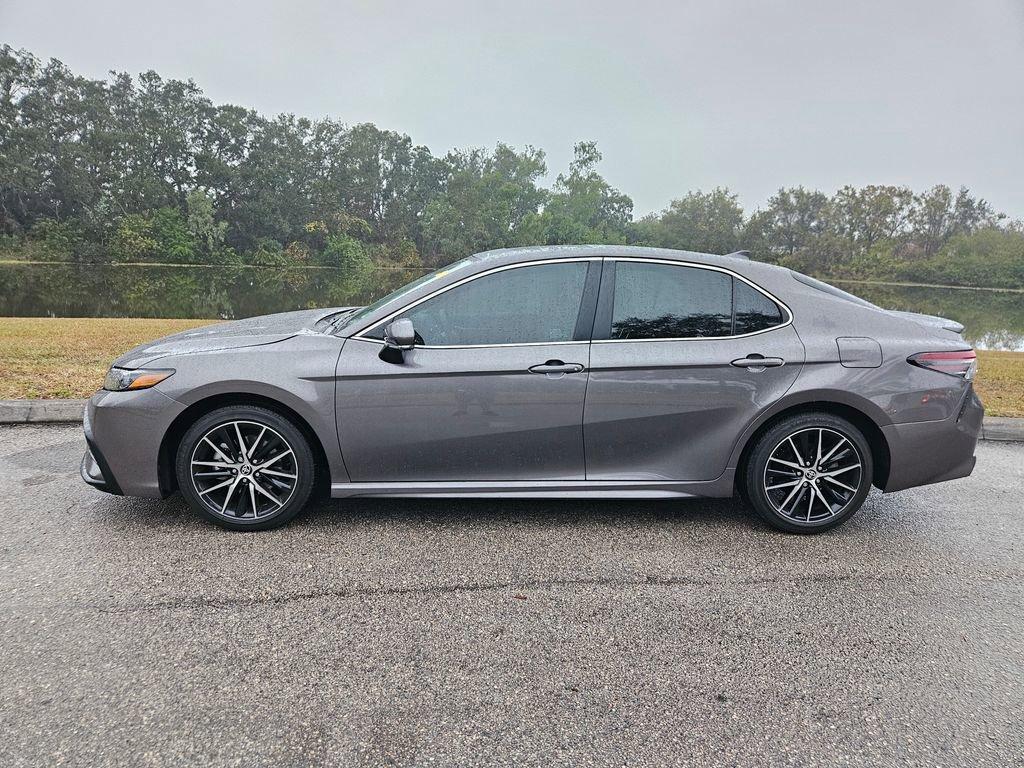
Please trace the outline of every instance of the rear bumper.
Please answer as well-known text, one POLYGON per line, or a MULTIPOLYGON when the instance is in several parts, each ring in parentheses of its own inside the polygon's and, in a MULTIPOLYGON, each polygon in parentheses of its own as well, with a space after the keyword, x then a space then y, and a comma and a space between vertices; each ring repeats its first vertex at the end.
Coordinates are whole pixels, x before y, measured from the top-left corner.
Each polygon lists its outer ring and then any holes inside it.
POLYGON ((974 452, 981 430, 984 408, 973 389, 969 386, 958 413, 949 419, 943 420, 887 425, 883 430, 890 452, 890 472, 883 491, 887 492, 969 476, 977 463, 974 452))

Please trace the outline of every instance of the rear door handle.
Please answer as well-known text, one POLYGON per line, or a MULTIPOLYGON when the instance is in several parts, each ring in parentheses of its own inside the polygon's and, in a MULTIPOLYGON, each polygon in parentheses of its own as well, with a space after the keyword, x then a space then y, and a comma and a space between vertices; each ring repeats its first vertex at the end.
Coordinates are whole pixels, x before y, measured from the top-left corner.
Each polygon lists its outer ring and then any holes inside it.
POLYGON ((549 360, 544 363, 536 365, 529 368, 530 373, 563 375, 569 373, 578 373, 583 371, 585 367, 581 364, 571 363, 565 363, 560 360, 549 360))
POLYGON ((779 367, 785 364, 784 359, 777 357, 766 357, 755 354, 751 354, 746 357, 731 361, 731 365, 738 367, 759 370, 763 370, 769 367, 779 367))

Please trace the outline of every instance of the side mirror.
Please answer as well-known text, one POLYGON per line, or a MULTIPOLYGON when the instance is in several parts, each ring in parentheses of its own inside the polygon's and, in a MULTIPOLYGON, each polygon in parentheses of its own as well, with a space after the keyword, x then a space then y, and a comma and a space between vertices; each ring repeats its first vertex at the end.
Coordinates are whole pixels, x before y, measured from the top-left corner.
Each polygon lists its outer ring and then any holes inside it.
POLYGON ((398 350, 411 350, 415 345, 415 330, 412 321, 407 318, 401 318, 394 321, 387 326, 384 331, 384 341, 386 346, 398 350))
POLYGON ((380 359, 386 362, 394 364, 404 364, 404 351, 413 349, 416 336, 412 321, 406 318, 399 318, 384 328, 384 345, 381 349, 379 355, 380 359))

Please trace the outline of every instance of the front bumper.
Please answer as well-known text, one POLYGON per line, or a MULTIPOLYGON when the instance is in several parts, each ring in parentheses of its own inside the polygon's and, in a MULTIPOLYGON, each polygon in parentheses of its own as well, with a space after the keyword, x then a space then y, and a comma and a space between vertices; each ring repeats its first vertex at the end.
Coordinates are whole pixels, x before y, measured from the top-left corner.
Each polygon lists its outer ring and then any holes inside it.
POLYGON ((186 407, 152 388, 133 392, 115 392, 99 391, 89 400, 83 424, 87 446, 80 470, 83 481, 103 491, 123 495, 160 498, 162 494, 159 479, 160 448, 163 437, 176 416, 186 407))
POLYGON ((984 407, 970 385, 957 413, 950 419, 888 425, 882 429, 890 450, 890 471, 884 491, 889 492, 969 476, 973 470, 976 462, 974 452, 981 430, 984 407))
POLYGON ((102 491, 121 496, 122 492, 102 453, 96 445, 92 430, 89 408, 86 408, 83 420, 83 429, 87 446, 80 467, 80 474, 84 481, 102 491))
POLYGON ((102 455, 94 445, 87 438, 87 447, 80 466, 80 473, 83 480, 99 490, 116 495, 122 495, 122 491, 114 478, 102 455))

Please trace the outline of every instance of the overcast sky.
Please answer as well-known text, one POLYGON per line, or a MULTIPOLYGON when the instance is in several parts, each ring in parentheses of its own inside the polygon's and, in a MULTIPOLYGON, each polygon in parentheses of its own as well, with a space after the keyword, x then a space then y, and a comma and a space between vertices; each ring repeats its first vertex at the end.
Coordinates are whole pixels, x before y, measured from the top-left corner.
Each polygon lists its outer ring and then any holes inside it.
POLYGON ((269 114, 284 112, 373 123, 403 132, 440 155, 454 147, 532 144, 546 151, 552 177, 566 166, 576 140, 595 139, 604 155, 602 171, 610 182, 633 197, 638 215, 658 209, 690 189, 728 186, 749 209, 763 203, 778 187, 801 184, 830 191, 844 184, 966 185, 1014 217, 1024 217, 1024 0, 855 0, 606 2, 440 0, 418 3, 311 0, 234 2, 67 0, 0 0, 0 40, 63 61, 82 74, 101 78, 110 69, 135 73, 153 68, 165 77, 193 78, 214 101, 242 104, 269 114))

